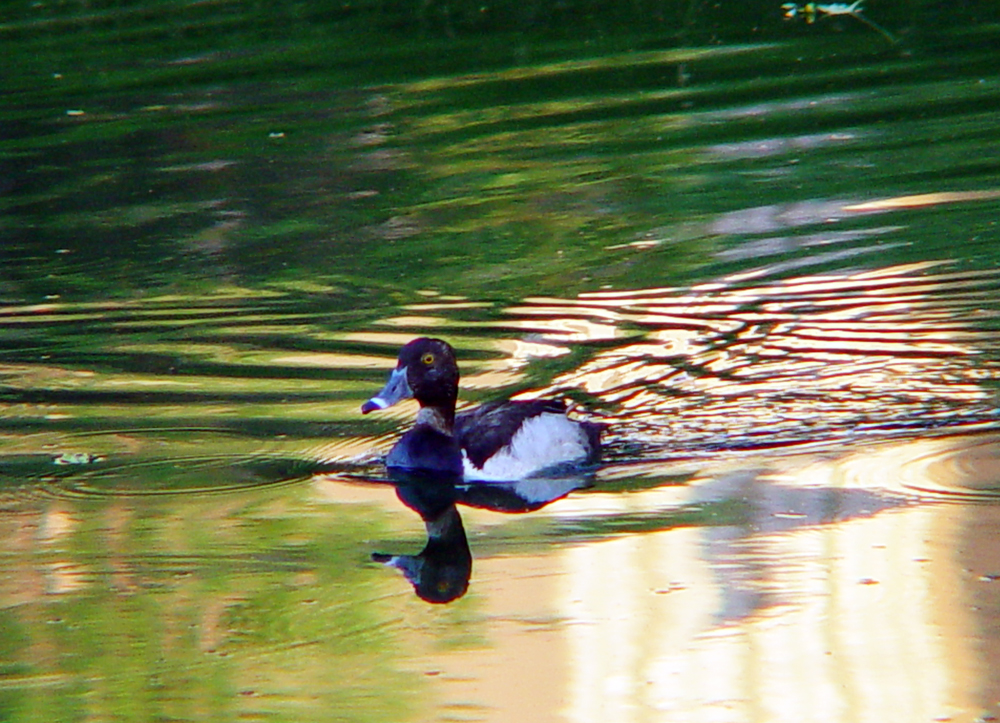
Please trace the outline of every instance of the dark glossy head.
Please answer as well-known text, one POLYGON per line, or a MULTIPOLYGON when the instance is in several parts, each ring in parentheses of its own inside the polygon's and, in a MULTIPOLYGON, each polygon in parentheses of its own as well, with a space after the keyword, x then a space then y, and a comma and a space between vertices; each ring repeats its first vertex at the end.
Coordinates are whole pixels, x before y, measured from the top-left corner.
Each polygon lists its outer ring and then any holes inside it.
POLYGON ((452 347, 443 340, 422 337, 409 342, 399 352, 397 365, 383 389, 363 405, 361 411, 366 414, 377 409, 384 409, 406 398, 415 398, 422 407, 431 407, 451 415, 455 407, 459 377, 458 367, 452 347))

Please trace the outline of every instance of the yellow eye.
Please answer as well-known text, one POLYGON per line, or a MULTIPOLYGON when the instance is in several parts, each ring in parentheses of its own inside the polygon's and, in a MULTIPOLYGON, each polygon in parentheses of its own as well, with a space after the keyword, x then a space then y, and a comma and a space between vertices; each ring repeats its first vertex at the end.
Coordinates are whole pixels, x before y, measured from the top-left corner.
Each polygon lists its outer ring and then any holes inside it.
POLYGON ((422 356, 421 360, 423 364, 429 366, 433 364, 435 360, 435 357, 433 353, 426 353, 422 356))

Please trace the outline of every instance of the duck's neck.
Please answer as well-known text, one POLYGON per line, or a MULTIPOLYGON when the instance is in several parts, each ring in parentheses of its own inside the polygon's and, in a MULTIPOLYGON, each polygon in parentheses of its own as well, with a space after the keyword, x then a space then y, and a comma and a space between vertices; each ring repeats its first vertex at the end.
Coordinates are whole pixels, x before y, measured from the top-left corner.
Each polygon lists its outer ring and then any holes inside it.
POLYGON ((416 419, 416 423, 427 425, 444 434, 453 435, 454 415, 455 417, 454 408, 450 409, 433 406, 421 406, 416 419))

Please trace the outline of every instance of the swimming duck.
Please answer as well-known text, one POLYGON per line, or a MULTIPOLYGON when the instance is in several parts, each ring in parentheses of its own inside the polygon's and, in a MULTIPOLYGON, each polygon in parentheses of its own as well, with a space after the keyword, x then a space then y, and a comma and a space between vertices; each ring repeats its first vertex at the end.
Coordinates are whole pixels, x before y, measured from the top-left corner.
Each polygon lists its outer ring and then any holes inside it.
POLYGON ((459 476, 469 480, 512 481, 534 476, 540 473, 588 464, 599 459, 601 424, 571 420, 566 415, 566 403, 561 400, 510 401, 489 403, 455 416, 459 371, 453 348, 442 339, 418 338, 405 345, 399 352, 397 365, 383 389, 362 405, 361 412, 366 414, 412 397, 420 404, 415 426, 398 441, 385 460, 389 469, 422 470, 459 476))

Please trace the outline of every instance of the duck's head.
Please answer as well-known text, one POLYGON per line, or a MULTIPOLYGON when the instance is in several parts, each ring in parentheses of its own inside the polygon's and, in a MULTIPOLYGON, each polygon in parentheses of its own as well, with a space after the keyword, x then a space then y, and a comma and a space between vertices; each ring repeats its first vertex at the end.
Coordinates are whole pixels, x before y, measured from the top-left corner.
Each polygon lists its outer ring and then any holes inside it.
POLYGON ((411 397, 417 400, 422 407, 431 407, 453 416, 457 393, 459 373, 453 349, 446 341, 423 337, 409 342, 399 352, 397 365, 391 374, 388 381, 381 391, 362 405, 361 410, 363 414, 379 409, 384 409, 398 402, 411 397))

